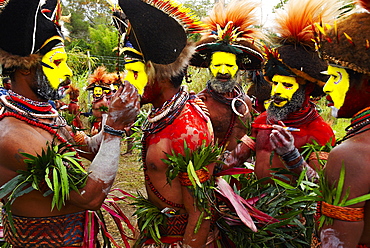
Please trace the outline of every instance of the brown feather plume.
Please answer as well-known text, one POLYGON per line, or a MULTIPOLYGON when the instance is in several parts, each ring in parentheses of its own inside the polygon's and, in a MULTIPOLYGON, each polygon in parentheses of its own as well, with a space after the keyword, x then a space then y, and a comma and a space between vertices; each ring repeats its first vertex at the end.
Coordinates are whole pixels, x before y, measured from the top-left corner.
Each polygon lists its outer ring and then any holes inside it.
MULTIPOLYGON (((229 22, 231 21, 229 28, 230 31, 237 29, 233 38, 237 40, 244 39, 254 39, 258 38, 263 39, 264 37, 260 29, 252 27, 259 24, 257 12, 258 8, 260 7, 258 3, 250 1, 232 0, 226 7, 223 0, 216 3, 214 7, 207 17, 203 18, 202 21, 206 24, 210 31, 219 33, 218 26, 219 25, 221 29, 225 29, 229 22)), ((223 37, 219 37, 219 39, 227 39, 227 34, 223 37)))
POLYGON ((370 12, 370 0, 358 0, 356 1, 358 5, 359 5, 363 8, 370 12))
POLYGON ((279 10, 276 12, 275 23, 276 23, 275 32, 279 34, 280 44, 293 44, 302 43, 306 45, 313 45, 312 40, 315 36, 312 24, 315 23, 322 23, 333 24, 335 17, 339 16, 342 3, 337 0, 290 0, 284 7, 284 9, 279 10))

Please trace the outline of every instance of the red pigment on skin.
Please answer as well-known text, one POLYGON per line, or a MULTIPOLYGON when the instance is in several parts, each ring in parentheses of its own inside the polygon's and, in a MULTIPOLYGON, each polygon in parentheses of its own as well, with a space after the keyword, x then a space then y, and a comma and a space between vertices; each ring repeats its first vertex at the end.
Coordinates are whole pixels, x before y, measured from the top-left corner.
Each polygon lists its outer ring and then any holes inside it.
POLYGON ((184 154, 183 145, 184 147, 184 140, 186 141, 187 145, 191 150, 195 150, 197 147, 201 146, 205 139, 205 144, 208 145, 212 142, 212 138, 208 130, 206 121, 202 118, 192 105, 187 103, 179 117, 174 120, 174 122, 166 127, 160 132, 156 134, 149 136, 147 143, 149 145, 156 144, 162 139, 166 139, 170 140, 171 144, 171 148, 174 149, 175 153, 179 153, 184 154))

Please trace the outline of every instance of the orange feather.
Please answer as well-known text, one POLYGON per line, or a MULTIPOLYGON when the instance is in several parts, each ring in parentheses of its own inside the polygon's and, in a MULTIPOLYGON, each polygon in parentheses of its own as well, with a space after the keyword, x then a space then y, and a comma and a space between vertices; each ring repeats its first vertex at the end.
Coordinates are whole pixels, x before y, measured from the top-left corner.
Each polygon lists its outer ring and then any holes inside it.
POLYGON ((223 0, 216 3, 209 15, 201 20, 208 26, 210 31, 217 32, 217 23, 221 29, 225 29, 226 25, 231 21, 230 31, 237 29, 236 33, 238 37, 236 38, 254 39, 259 38, 263 39, 262 30, 252 27, 259 24, 258 16, 257 13, 259 5, 258 3, 250 1, 232 0, 226 7, 223 0))
POLYGON ((312 44, 312 41, 315 37, 315 32, 321 32, 318 30, 313 30, 313 23, 322 23, 333 24, 336 17, 339 16, 342 3, 337 0, 290 0, 284 7, 284 9, 277 10, 275 21, 276 25, 275 28, 275 32, 279 34, 280 38, 287 43, 295 43, 312 44))

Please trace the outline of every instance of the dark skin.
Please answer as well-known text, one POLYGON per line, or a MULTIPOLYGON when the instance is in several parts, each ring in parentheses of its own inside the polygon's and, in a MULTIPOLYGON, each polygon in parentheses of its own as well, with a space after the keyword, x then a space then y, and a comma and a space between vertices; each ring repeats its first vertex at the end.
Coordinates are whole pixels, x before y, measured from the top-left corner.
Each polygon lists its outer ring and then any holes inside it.
POLYGON ((68 108, 69 113, 75 115, 73 124, 77 127, 79 128, 83 128, 82 126, 82 122, 80 118, 80 107, 78 103, 79 92, 78 89, 76 89, 74 90, 69 92, 71 102, 69 103, 68 108), (72 101, 76 101, 77 102, 72 102, 72 101))
MULTIPOLYGON (((219 143, 223 141, 229 129, 232 118, 232 115, 235 115, 231 107, 214 99, 205 89, 198 93, 198 96, 206 105, 210 114, 210 119, 211 119, 214 132, 215 140, 219 143)), ((250 98, 246 94, 243 99, 247 105, 249 110, 247 114, 242 117, 236 116, 235 121, 231 134, 228 138, 226 144, 227 144, 226 149, 229 150, 233 150, 236 146, 241 137, 248 133, 248 125, 251 121, 251 115, 249 111, 253 110, 250 98)), ((246 110, 244 103, 236 109, 239 113, 244 114, 246 110)), ((232 92, 228 92, 223 94, 224 97, 232 99, 234 96, 232 92)))
MULTIPOLYGON (((102 121, 102 115, 106 113, 106 111, 101 111, 105 108, 108 108, 108 102, 105 97, 104 95, 102 98, 96 101, 94 99, 94 102, 92 104, 92 114, 95 118, 95 122, 101 123, 102 121)), ((93 126, 91 130, 91 134, 94 135, 99 132, 101 127, 98 128, 98 129, 93 126)), ((101 125, 100 123, 99 125, 101 125)))
MULTIPOLYGON (((26 165, 23 161, 24 158, 18 153, 25 152, 33 155, 40 154, 47 146, 47 142, 51 143, 53 139, 53 135, 41 128, 35 127, 15 118, 4 118, 0 123, 0 149, 0 185, 2 185, 17 175, 17 170, 26 170, 26 165), (30 142, 23 142, 26 140, 30 142)), ((41 192, 33 191, 16 199, 11 208, 13 214, 26 217, 42 217, 63 215, 77 212, 88 209, 93 210, 98 210, 105 198, 107 193, 105 189, 109 188, 114 181, 114 177, 109 180, 102 181, 96 176, 92 177, 91 173, 87 180, 86 186, 79 191, 84 193, 80 194, 74 191, 70 191, 70 198, 60 210, 55 209, 51 210, 51 196, 44 197, 41 192)), ((134 87, 126 82, 125 87, 121 87, 115 96, 108 114, 107 124, 117 130, 122 130, 131 124, 135 120, 139 108, 138 95, 134 87)), ((31 68, 30 70, 25 70, 17 69, 13 75, 12 80, 12 85, 13 91, 26 97, 32 100, 41 101, 47 101, 44 99, 40 99, 30 87, 34 83, 35 69, 31 68)), ((104 133, 104 138, 102 144, 119 139, 120 137, 104 133)), ((45 119, 42 121, 51 123, 52 119, 45 119)), ((95 157, 101 157, 99 151, 95 157)), ((63 137, 67 140, 71 137, 63 137)), ((104 161, 110 163, 113 161, 104 161)))
MULTIPOLYGON (((368 176, 370 172, 369 162, 370 156, 368 149, 370 142, 370 130, 368 132, 369 124, 361 129, 362 132, 346 140, 337 146, 330 152, 326 167, 325 175, 330 185, 337 185, 341 168, 344 164, 346 171, 342 197, 346 194, 346 189, 349 188, 350 192, 348 200, 370 193, 370 181, 368 176)), ((365 216, 363 221, 352 222, 339 220, 334 220, 333 225, 324 225, 320 233, 320 237, 323 242, 322 247, 327 248, 337 247, 340 242, 344 248, 354 248, 359 244, 370 246, 370 239, 369 235, 370 229, 370 205, 369 201, 364 201, 357 204, 348 206, 349 207, 359 208, 364 207, 365 212, 365 216)), ((343 106, 339 109, 338 118, 346 118, 355 114, 365 108, 370 107, 370 78, 363 74, 362 77, 354 79, 350 77, 350 86, 347 92, 343 106)))
MULTIPOLYGON (((158 198, 149 187, 146 180, 147 193, 149 200, 160 209, 167 207, 173 208, 181 213, 188 213, 189 217, 183 241, 185 247, 191 247, 196 248, 204 247, 210 230, 210 220, 203 220, 198 232, 194 235, 194 229, 201 213, 194 205, 194 197, 187 187, 181 185, 177 177, 172 181, 171 185, 167 183, 166 173, 168 166, 161 159, 167 159, 165 153, 172 153, 172 149, 180 149, 179 152, 181 152, 183 145, 183 140, 186 140, 189 145, 189 148, 194 149, 194 144, 201 144, 202 139, 198 136, 193 134, 197 132, 208 133, 206 129, 205 122, 197 116, 190 116, 186 113, 188 108, 187 105, 172 125, 167 126, 165 130, 149 137, 147 145, 146 162, 147 170, 146 172, 154 186, 166 200, 185 205, 185 209, 178 208, 169 206, 158 198), (189 124, 184 124, 186 120, 189 124)), ((179 88, 174 86, 168 81, 162 81, 149 84, 145 87, 142 99, 142 103, 152 103, 154 107, 158 108, 162 106, 165 101, 169 100, 172 96, 178 92, 179 88)), ((209 165, 209 169, 212 175, 213 166, 209 165)))

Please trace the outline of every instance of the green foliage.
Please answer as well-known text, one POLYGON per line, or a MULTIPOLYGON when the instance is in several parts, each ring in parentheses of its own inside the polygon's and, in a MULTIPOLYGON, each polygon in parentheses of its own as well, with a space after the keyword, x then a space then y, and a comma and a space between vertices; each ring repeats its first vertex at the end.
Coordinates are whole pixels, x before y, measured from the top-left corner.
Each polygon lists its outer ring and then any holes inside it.
POLYGON ((140 112, 136 120, 131 129, 132 131, 132 135, 131 133, 130 138, 132 138, 133 145, 133 149, 143 150, 142 149, 142 144, 141 140, 143 135, 142 127, 149 114, 149 110, 146 110, 145 107, 140 109, 140 112))
POLYGON ((258 231, 254 232, 244 225, 233 225, 232 227, 223 219, 216 220, 223 233, 225 232, 227 237, 235 243, 237 247, 279 247, 284 248, 289 247, 293 248, 302 247, 310 247, 311 239, 314 226, 314 221, 313 217, 316 207, 316 203, 319 199, 313 190, 317 190, 318 186, 307 179, 305 175, 305 170, 300 175, 295 185, 288 184, 276 178, 272 179, 273 183, 266 183, 267 178, 258 180, 253 173, 246 176, 239 176, 239 181, 241 184, 241 190, 237 192, 245 199, 256 199, 255 207, 259 210, 275 218, 280 220, 280 222, 269 224, 262 224, 255 220, 258 231))
POLYGON ((316 140, 312 140, 312 144, 310 143, 305 144, 307 145, 300 147, 304 149, 301 154, 307 162, 308 160, 308 159, 312 153, 315 153, 317 157, 320 164, 324 166, 326 162, 325 160, 320 160, 319 157, 319 152, 325 152, 329 153, 333 148, 332 144, 331 146, 332 141, 331 140, 326 144, 323 146, 320 145, 316 140))
POLYGON ((41 192, 46 196, 53 194, 52 199, 52 203, 51 210, 55 207, 59 210, 65 205, 65 201, 69 198, 69 193, 72 189, 78 192, 78 189, 84 187, 88 174, 80 164, 79 159, 75 158, 76 153, 75 151, 71 152, 66 151, 66 144, 51 144, 41 151, 42 153, 35 156, 27 153, 19 153, 25 157, 24 161, 27 165, 27 170, 17 170, 18 175, 3 185, 0 189, 0 198, 7 198, 7 203, 3 206, 8 215, 10 224, 13 226, 10 209, 11 203, 12 205, 15 199, 34 190, 37 190, 41 192))
POLYGON ((190 76, 190 82, 187 84, 190 90, 195 91, 193 92, 198 93, 204 89, 205 89, 207 82, 210 78, 210 74, 207 68, 199 68, 191 66, 189 66, 188 69, 188 73, 190 76))
POLYGON ((201 183, 196 172, 197 171, 202 169, 208 172, 207 165, 214 163, 223 163, 217 158, 223 153, 223 148, 219 148, 217 145, 206 145, 205 142, 197 149, 193 151, 188 147, 186 142, 184 139, 184 155, 180 153, 176 154, 173 150, 171 155, 166 153, 167 159, 162 159, 163 162, 169 166, 166 173, 168 183, 171 184, 171 181, 177 177, 181 173, 186 173, 192 185, 191 186, 187 186, 192 193, 194 198, 194 205, 202 212, 199 218, 194 231, 195 234, 197 232, 200 226, 202 219, 209 219, 211 215, 210 206, 210 202, 213 202, 214 186, 213 178, 201 183), (203 217, 205 213, 207 213, 207 217, 203 217))
POLYGON ((138 225, 140 230, 141 236, 138 241, 133 247, 140 247, 140 241, 144 241, 143 237, 144 235, 152 238, 158 245, 162 242, 160 240, 161 236, 159 230, 161 225, 165 225, 165 214, 160 211, 156 206, 146 199, 139 193, 138 197, 134 198, 134 203, 130 204, 135 206, 136 210, 133 215, 137 216, 138 225))
POLYGON ((110 55, 112 56, 116 54, 112 51, 116 48, 118 44, 118 32, 111 27, 101 24, 102 25, 98 25, 93 28, 89 28, 91 43, 92 41, 91 53, 97 55, 110 55))
POLYGON ((75 77, 81 81, 81 77, 83 76, 83 83, 78 84, 79 88, 81 89, 87 85, 87 75, 90 69, 96 67, 98 60, 96 57, 90 56, 85 52, 82 51, 80 47, 77 46, 72 48, 73 49, 68 52, 68 65, 72 70, 74 77, 75 77))
POLYGON ((199 17, 203 17, 207 16, 209 11, 213 8, 215 2, 214 1, 206 0, 198 0, 200 1, 194 0, 187 0, 184 4, 185 7, 189 8, 193 11, 194 11, 197 16, 199 17))

